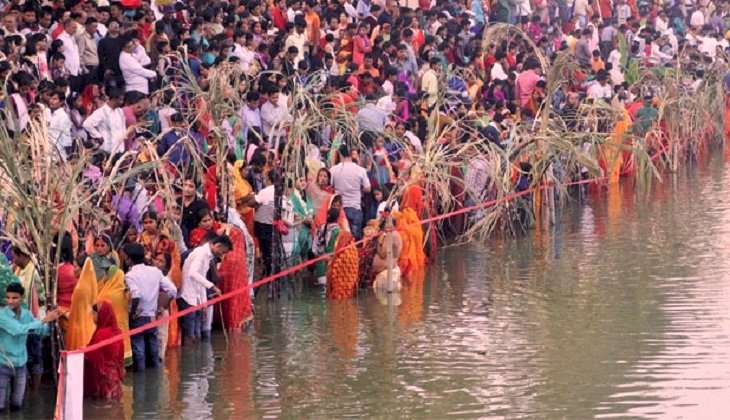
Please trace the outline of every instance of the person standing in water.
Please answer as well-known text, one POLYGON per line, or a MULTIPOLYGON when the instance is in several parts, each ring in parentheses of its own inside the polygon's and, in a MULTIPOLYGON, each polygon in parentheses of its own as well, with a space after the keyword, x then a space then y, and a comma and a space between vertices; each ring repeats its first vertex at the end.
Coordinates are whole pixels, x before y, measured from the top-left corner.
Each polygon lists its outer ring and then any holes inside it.
POLYGON ((26 366, 28 358, 26 343, 29 333, 33 332, 39 336, 47 336, 49 332, 48 323, 57 319, 59 314, 56 310, 47 312, 42 321, 36 320, 28 310, 22 307, 25 297, 25 289, 20 283, 12 283, 7 286, 5 296, 6 306, 0 310, 0 412, 4 411, 10 389, 10 411, 17 411, 21 409, 27 383, 28 372, 26 366))

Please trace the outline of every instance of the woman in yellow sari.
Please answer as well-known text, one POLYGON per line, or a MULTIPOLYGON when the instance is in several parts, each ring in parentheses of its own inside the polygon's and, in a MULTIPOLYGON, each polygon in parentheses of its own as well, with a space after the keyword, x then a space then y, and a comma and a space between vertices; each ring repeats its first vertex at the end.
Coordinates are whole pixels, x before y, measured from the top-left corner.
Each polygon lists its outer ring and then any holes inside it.
POLYGON ((70 310, 68 316, 68 325, 65 336, 65 350, 75 350, 86 346, 91 338, 96 328, 92 312, 92 306, 96 301, 98 294, 98 284, 91 259, 87 258, 79 276, 79 280, 73 292, 70 310))
MULTIPOLYGON (((107 272, 105 283, 99 285, 100 288, 95 302, 106 301, 110 303, 117 319, 117 324, 122 333, 127 333, 129 330, 129 321, 128 314, 129 296, 124 279, 124 273, 118 266, 112 266, 107 272)), ((124 356, 125 366, 131 365, 132 361, 132 351, 130 337, 124 338, 124 356)))

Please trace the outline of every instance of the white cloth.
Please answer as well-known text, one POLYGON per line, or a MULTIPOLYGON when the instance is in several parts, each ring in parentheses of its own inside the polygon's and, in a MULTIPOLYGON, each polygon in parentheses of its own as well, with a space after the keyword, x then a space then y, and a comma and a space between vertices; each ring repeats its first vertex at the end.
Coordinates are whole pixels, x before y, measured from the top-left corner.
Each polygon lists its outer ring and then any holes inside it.
POLYGON ((607 83, 603 86, 596 81, 591 84, 588 88, 586 93, 589 98, 598 99, 604 98, 609 99, 612 97, 613 90, 611 84, 607 83))
POLYGON ((8 128, 19 133, 26 128, 29 122, 28 105, 26 99, 18 93, 11 94, 11 98, 14 114, 8 119, 8 128))
POLYGON ((262 131, 262 125, 261 112, 259 108, 251 109, 248 105, 244 105, 241 110, 240 114, 243 122, 244 128, 243 127, 244 133, 244 139, 248 140, 248 132, 250 128, 255 127, 262 131))
POLYGON ((698 28, 702 27, 705 23, 705 17, 701 10, 697 10, 692 13, 690 20, 690 26, 697 28, 698 28))
POLYGON ((74 36, 70 35, 64 30, 57 38, 63 42, 64 51, 63 54, 65 58, 65 67, 71 76, 78 76, 80 73, 81 66, 79 49, 74 36))
POLYGON ((137 308, 141 316, 146 316, 155 317, 157 311, 159 291, 161 290, 167 293, 168 297, 174 298, 177 292, 175 285, 156 267, 150 266, 143 264, 137 264, 125 274, 125 282, 129 290, 132 299, 140 299, 137 308))
POLYGON ((67 156, 65 148, 72 146, 73 142, 71 135, 72 122, 68 114, 63 107, 61 107, 52 112, 48 129, 49 143, 57 150, 60 157, 64 160, 68 157, 67 156))
POLYGON ((254 221, 257 222, 267 224, 273 224, 274 218, 274 209, 275 189, 273 185, 263 188, 255 197, 256 202, 260 205, 255 212, 254 221))
POLYGON ((238 58, 241 69, 244 73, 248 71, 252 62, 253 62, 255 58, 255 54, 244 46, 234 43, 230 56, 238 58))
POLYGON ((508 79, 508 76, 504 70, 500 62, 495 62, 491 70, 490 75, 492 80, 501 80, 503 81, 508 79))
POLYGON ((286 38, 283 52, 284 51, 288 51, 289 46, 293 46, 297 47, 298 52, 295 61, 295 65, 297 64, 305 58, 305 47, 307 40, 306 31, 300 34, 295 31, 286 38))
POLYGON ((404 132, 404 137, 408 139, 411 144, 414 148, 416 152, 416 153, 420 154, 423 153, 423 148, 421 140, 416 135, 416 134, 409 130, 408 130, 404 132))
MULTIPOLYGON (((122 51, 119 57, 119 65, 125 81, 125 91, 137 91, 145 94, 149 93, 148 79, 156 78, 157 74, 154 70, 149 70, 143 67, 144 63, 143 57, 147 55, 142 56, 135 53, 135 55, 122 51)), ((148 56, 146 60, 150 60, 148 56)))
POLYGON ((714 37, 710 36, 700 37, 700 43, 698 48, 700 52, 707 55, 714 60, 716 56, 716 50, 718 45, 718 41, 714 37))
POLYGON ((285 131, 283 128, 284 122, 289 120, 290 116, 287 107, 283 106, 279 103, 275 105, 270 102, 272 101, 267 101, 262 105, 260 113, 261 117, 263 132, 270 142, 275 138, 283 137, 285 131))
POLYGON ((182 282, 178 297, 182 298, 185 302, 192 306, 200 304, 207 301, 207 297, 206 290, 214 286, 206 277, 209 270, 213 255, 209 244, 207 243, 192 250, 186 259, 182 269, 182 282))
POLYGON ((120 152, 124 152, 124 140, 126 136, 126 124, 123 112, 121 108, 112 109, 106 104, 93 112, 83 123, 83 127, 87 132, 91 138, 99 138, 103 139, 103 144, 99 147, 107 153, 120 152))
POLYGON ((423 75, 421 81, 421 89, 428 95, 427 100, 428 106, 431 107, 435 105, 437 101, 439 88, 438 77, 436 73, 433 69, 428 69, 423 75))

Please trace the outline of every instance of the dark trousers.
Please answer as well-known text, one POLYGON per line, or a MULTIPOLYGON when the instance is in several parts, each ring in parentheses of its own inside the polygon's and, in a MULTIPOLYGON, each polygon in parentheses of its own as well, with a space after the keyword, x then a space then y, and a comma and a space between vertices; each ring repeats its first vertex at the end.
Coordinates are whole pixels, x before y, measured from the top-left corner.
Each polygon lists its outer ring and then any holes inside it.
MULTIPOLYGON (((202 312, 199 310, 182 316, 180 324, 184 339, 200 337, 202 326, 202 312)), ((181 311, 191 307, 192 305, 188 304, 184 299, 178 297, 177 302, 179 310, 181 311)))
MULTIPOLYGON (((156 368, 159 364, 159 344, 157 334, 157 326, 138 334, 131 336, 131 344, 133 355, 133 363, 134 371, 144 371, 146 367, 156 368)), ((143 326, 153 321, 153 318, 148 316, 142 316, 134 319, 130 319, 130 330, 143 326)))
POLYGON ((272 274, 273 239, 273 225, 259 222, 254 222, 254 234, 258 240, 264 267, 263 276, 265 277, 272 274))
POLYGON ((11 411, 18 411, 22 405, 25 393, 27 381, 27 370, 25 365, 11 367, 0 363, 0 411, 5 409, 6 400, 10 397, 10 407, 11 411))
POLYGON ((346 207, 345 206, 344 211, 350 227, 351 232, 356 241, 362 239, 363 221, 363 213, 361 209, 358 209, 346 207))

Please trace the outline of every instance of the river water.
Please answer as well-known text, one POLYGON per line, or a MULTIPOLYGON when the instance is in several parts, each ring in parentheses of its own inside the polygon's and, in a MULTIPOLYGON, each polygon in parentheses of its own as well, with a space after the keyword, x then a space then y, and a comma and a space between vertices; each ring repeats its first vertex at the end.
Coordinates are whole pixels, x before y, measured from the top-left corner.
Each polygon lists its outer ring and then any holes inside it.
POLYGON ((211 344, 183 348, 172 356, 164 370, 127 377, 127 396, 121 404, 90 402, 84 407, 88 418, 296 418, 374 417, 379 418, 628 418, 728 418, 730 408, 730 174, 721 158, 653 185, 649 194, 638 200, 633 187, 612 191, 610 198, 594 196, 582 204, 567 205, 552 231, 534 232, 523 238, 504 239, 443 249, 420 283, 402 290, 397 307, 371 294, 351 301, 326 301, 319 290, 306 290, 294 299, 258 303, 255 323, 249 334, 216 335, 211 344))

